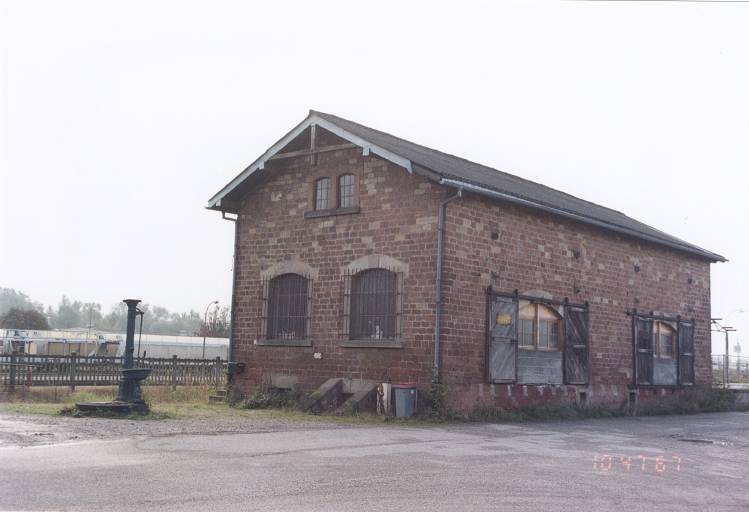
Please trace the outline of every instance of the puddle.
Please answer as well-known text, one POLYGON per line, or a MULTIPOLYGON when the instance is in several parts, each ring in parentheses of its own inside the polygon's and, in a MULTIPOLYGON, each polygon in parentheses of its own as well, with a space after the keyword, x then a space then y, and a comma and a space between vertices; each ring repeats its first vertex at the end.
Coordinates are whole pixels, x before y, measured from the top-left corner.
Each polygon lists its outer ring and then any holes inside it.
POLYGON ((730 442, 718 439, 703 438, 703 437, 686 436, 679 434, 675 434, 670 436, 679 441, 702 444, 707 444, 717 446, 733 446, 730 442))

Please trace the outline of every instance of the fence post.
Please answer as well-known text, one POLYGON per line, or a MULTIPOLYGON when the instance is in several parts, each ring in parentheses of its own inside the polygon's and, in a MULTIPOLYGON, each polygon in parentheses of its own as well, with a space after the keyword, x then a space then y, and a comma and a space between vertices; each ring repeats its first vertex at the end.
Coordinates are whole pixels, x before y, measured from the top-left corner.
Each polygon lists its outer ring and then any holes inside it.
POLYGON ((11 392, 13 392, 15 388, 16 372, 16 351, 12 349, 10 356, 10 372, 8 390, 11 392))
POLYGON ((177 383, 177 356, 176 354, 172 356, 172 363, 171 382, 173 391, 176 391, 177 383))
POLYGON ((213 376, 214 386, 218 388, 220 385, 220 376, 221 364, 221 360, 220 356, 217 356, 215 360, 213 376))
POLYGON ((71 391, 75 392, 76 374, 75 376, 76 368, 76 353, 75 351, 70 354, 69 378, 71 391))

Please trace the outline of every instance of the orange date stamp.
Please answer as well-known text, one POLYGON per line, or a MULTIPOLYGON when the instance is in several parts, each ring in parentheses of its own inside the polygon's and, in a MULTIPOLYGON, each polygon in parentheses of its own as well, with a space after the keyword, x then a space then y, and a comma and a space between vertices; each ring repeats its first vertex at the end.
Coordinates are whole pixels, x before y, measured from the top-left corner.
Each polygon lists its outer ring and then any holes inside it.
POLYGON ((656 456, 634 455, 596 454, 593 457, 593 470, 597 472, 636 472, 656 474, 663 474, 669 472, 681 472, 682 468, 682 460, 681 456, 675 455, 660 455, 656 456))

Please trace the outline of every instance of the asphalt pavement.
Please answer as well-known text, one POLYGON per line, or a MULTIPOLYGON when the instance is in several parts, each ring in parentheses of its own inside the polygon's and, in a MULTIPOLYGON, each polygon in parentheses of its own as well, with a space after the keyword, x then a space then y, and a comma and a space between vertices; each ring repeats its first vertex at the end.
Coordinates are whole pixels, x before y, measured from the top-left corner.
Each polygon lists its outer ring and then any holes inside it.
MULTIPOLYGON (((29 444, 9 442, 0 445, 0 510, 157 510, 358 511, 575 511, 749 511, 749 413, 735 413, 514 424, 459 424, 424 427, 382 426, 342 428, 338 425, 277 431, 257 430, 250 433, 156 433, 29 444)), ((29 429, 25 418, 2 418, 6 433, 18 421, 18 429, 29 429)))

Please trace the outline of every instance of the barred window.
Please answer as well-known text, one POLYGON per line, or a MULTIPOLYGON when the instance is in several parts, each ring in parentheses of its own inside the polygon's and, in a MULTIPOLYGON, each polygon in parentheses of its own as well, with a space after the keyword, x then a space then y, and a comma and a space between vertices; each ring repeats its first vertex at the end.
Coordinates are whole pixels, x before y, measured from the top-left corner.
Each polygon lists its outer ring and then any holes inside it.
POLYGON ((330 208, 330 186, 331 180, 327 177, 319 178, 315 183, 315 210, 326 210, 330 208))
POLYGON ((338 177, 338 208, 348 208, 353 206, 354 194, 354 176, 350 174, 346 174, 338 177))
POLYGON ((379 268, 366 270, 354 275, 351 280, 350 303, 350 339, 391 340, 397 338, 397 316, 398 274, 388 270, 379 268))
POLYGON ((306 338, 308 334, 308 300, 309 296, 308 289, 309 283, 307 278, 297 274, 283 274, 270 280, 268 288, 267 321, 267 338, 277 340, 298 340, 306 338))

